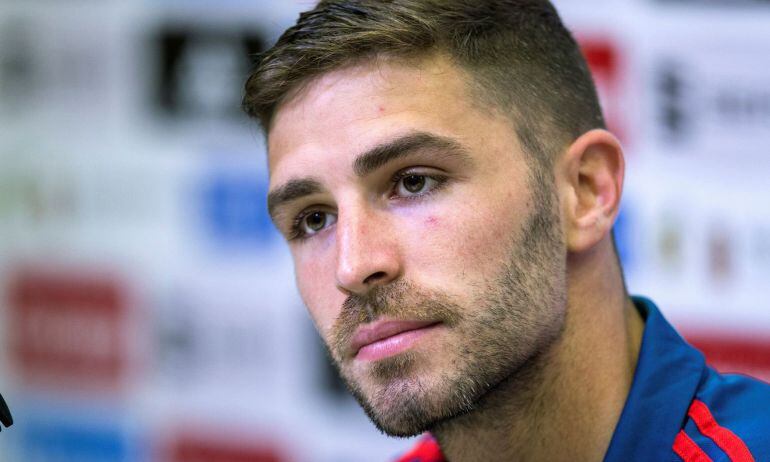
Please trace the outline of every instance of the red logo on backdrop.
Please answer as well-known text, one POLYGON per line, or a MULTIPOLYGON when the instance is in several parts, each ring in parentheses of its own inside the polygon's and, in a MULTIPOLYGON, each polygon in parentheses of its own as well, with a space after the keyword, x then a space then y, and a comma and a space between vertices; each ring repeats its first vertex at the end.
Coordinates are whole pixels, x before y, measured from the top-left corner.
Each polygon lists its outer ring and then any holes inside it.
POLYGON ((627 142, 623 119, 621 95, 621 77, 620 56, 617 49, 609 40, 585 37, 578 37, 579 44, 592 74, 603 110, 608 128, 623 141, 627 142))
POLYGON ((228 441, 222 440, 215 440, 210 437, 202 438, 191 435, 185 435, 179 437, 170 447, 169 462, 284 462, 288 460, 274 447, 273 443, 266 442, 262 443, 256 443, 250 439, 244 438, 242 442, 228 438, 228 441))
POLYGON ((740 373, 752 376, 762 380, 770 382, 770 340, 755 338, 746 335, 741 336, 735 333, 696 332, 685 336, 690 343, 704 354, 709 365, 724 373, 740 373))
POLYGON ((70 273, 22 272, 12 279, 8 292, 9 319, 8 324, 8 339, 13 362, 24 379, 31 383, 82 386, 112 386, 118 383, 125 368, 126 356, 123 327, 126 310, 126 297, 116 282, 109 277, 70 273))

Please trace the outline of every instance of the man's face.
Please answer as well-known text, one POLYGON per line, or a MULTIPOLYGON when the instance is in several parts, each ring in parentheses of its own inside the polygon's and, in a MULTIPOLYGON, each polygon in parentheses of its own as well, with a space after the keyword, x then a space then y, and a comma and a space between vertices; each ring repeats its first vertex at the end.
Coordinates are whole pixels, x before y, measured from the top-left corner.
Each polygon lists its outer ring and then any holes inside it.
POLYGON ((326 73, 280 106, 269 134, 270 206, 275 222, 290 244, 300 293, 344 380, 377 426, 389 435, 416 435, 447 419, 467 412, 503 381, 521 374, 561 335, 565 305, 565 252, 550 173, 536 175, 520 146, 510 120, 473 102, 464 76, 444 59, 436 58, 409 65, 386 59, 326 73))

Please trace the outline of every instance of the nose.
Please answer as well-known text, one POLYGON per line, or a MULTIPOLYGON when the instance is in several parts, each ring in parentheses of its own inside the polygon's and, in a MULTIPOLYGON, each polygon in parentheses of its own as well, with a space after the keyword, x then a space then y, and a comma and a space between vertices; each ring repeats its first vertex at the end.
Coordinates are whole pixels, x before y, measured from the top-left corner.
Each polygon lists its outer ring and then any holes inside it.
POLYGON ((336 270, 336 281, 339 289, 347 293, 364 294, 375 286, 388 284, 399 277, 402 269, 396 238, 392 229, 392 223, 378 211, 350 210, 346 213, 340 213, 336 226, 337 265, 336 270))

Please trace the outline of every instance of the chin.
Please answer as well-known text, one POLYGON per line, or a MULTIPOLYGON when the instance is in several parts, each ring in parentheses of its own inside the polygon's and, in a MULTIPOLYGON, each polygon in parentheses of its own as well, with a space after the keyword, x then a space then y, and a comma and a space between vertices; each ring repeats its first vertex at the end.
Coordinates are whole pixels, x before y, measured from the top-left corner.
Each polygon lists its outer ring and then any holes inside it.
POLYGON ((542 330, 540 338, 533 336, 526 349, 513 340, 487 335, 468 335, 463 338, 481 339, 484 346, 474 345, 474 341, 466 341, 467 350, 445 346, 440 350, 448 352, 443 360, 436 361, 432 354, 413 350, 368 364, 358 364, 356 368, 343 368, 340 372, 348 388, 377 428, 385 434, 396 437, 412 437, 437 428, 471 412, 493 406, 501 392, 526 397, 529 389, 537 384, 540 370, 550 348, 561 335, 561 329, 542 330), (452 355, 452 351, 464 351, 452 355))
POLYGON ((373 423, 382 433, 395 437, 413 437, 428 431, 443 422, 470 411, 477 396, 468 392, 467 387, 448 377, 437 377, 420 367, 421 356, 414 352, 408 352, 375 362, 357 371, 356 378, 343 373, 342 376, 350 391, 373 423))
POLYGON ((382 433, 395 437, 410 437, 425 433, 446 417, 437 414, 435 399, 429 389, 419 379, 403 379, 394 381, 384 389, 380 389, 373 397, 356 397, 369 418, 382 433))

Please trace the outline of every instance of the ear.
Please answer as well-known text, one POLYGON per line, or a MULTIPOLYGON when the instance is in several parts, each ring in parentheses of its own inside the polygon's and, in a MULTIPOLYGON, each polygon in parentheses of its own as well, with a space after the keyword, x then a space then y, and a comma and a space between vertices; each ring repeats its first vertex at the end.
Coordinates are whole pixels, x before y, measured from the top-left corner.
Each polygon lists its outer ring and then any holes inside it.
POLYGON ((560 191, 564 230, 567 247, 570 252, 577 253, 583 252, 592 248, 610 233, 618 213, 624 178, 625 163, 622 148, 616 137, 606 130, 594 129, 583 134, 570 145, 557 168, 557 182, 560 191))

